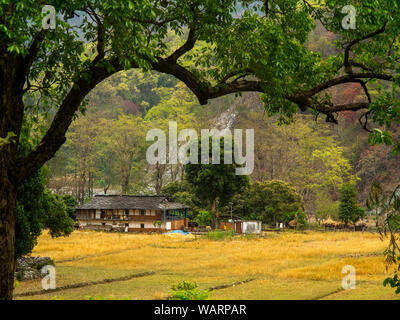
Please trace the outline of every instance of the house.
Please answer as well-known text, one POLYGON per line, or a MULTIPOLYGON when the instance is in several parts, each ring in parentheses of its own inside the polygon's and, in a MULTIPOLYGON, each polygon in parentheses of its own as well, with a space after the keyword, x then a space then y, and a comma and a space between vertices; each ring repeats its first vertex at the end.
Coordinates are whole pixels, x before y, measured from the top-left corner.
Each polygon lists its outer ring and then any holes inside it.
POLYGON ((97 195, 87 203, 76 207, 76 214, 79 225, 82 229, 103 230, 114 230, 126 232, 156 232, 172 230, 181 230, 188 226, 188 213, 190 208, 185 205, 168 201, 167 197, 159 196, 102 195, 97 195))

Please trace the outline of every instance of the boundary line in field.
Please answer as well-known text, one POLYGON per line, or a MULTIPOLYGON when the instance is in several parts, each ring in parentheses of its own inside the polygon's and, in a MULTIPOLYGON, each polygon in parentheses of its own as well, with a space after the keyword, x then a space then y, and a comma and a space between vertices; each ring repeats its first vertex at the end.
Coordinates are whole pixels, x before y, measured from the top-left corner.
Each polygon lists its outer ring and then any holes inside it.
MULTIPOLYGON (((310 299, 313 300, 320 300, 320 299, 328 297, 328 296, 336 294, 348 290, 341 287, 331 292, 324 294, 321 295, 310 299)), ((357 286, 359 284, 363 284, 371 282, 375 282, 374 281, 362 280, 358 280, 357 282, 357 286)))
POLYGON ((55 260, 55 263, 62 263, 78 261, 87 259, 105 256, 122 253, 126 251, 134 250, 134 248, 129 248, 125 249, 116 251, 112 251, 103 253, 88 255, 84 256, 76 257, 60 260, 55 260))
POLYGON ((85 282, 68 285, 62 286, 55 289, 43 290, 32 291, 16 294, 14 294, 14 297, 19 297, 30 296, 41 295, 65 290, 78 288, 103 284, 122 281, 127 281, 132 279, 137 278, 153 275, 156 273, 152 271, 150 272, 145 272, 136 274, 132 274, 127 276, 116 278, 98 280, 98 281, 85 282))
POLYGON ((253 278, 249 278, 251 279, 248 279, 241 281, 234 282, 230 284, 227 284, 215 286, 208 289, 206 290, 211 291, 218 290, 227 288, 232 287, 243 284, 251 282, 258 279, 253 278))
POLYGON ((313 298, 310 299, 312 300, 319 300, 327 297, 331 295, 339 293, 343 291, 345 291, 345 289, 341 288, 339 288, 331 292, 324 294, 321 295, 313 298))

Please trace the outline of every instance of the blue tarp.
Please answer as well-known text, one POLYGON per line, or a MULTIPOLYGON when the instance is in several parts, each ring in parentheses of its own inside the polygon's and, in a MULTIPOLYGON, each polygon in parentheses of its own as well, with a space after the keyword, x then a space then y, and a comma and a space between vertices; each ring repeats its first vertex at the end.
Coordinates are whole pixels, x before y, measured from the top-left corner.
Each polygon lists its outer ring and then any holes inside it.
POLYGON ((165 234, 169 234, 176 233, 186 235, 190 234, 188 233, 190 232, 185 232, 181 230, 174 230, 167 233, 163 233, 165 234))

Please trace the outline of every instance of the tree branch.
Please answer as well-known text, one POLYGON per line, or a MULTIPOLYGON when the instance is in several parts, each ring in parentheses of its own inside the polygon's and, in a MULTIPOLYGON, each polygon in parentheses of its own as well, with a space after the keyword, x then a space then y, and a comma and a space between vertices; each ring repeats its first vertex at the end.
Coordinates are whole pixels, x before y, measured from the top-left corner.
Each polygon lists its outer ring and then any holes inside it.
POLYGON ((59 148, 66 140, 65 135, 79 107, 88 93, 99 83, 114 73, 124 68, 115 60, 110 62, 115 70, 107 70, 106 66, 92 66, 90 70, 81 76, 75 83, 61 104, 54 118, 50 127, 41 141, 27 157, 18 161, 13 172, 10 174, 17 179, 15 180, 20 182, 31 175, 43 166, 45 162, 52 158, 59 148))
POLYGON ((349 59, 350 53, 351 48, 358 43, 366 40, 385 32, 386 28, 387 22, 385 22, 382 28, 363 37, 358 39, 355 39, 348 44, 345 49, 344 64, 347 73, 351 74, 353 73, 349 59))
POLYGON ((196 41, 195 35, 195 31, 192 27, 189 31, 188 37, 187 40, 184 45, 183 45, 179 48, 167 58, 167 60, 173 63, 175 62, 182 56, 189 51, 193 49, 194 46, 196 41))
POLYGON ((356 79, 375 79, 387 81, 393 81, 393 76, 385 74, 381 74, 370 72, 366 73, 354 73, 350 75, 346 75, 336 78, 327 81, 319 85, 313 86, 315 87, 302 93, 305 95, 311 97, 318 93, 335 86, 342 84, 354 82, 360 82, 356 79))
POLYGON ((269 13, 269 0, 264 0, 264 9, 265 17, 267 17, 269 13))
MULTIPOLYGON (((61 145, 66 141, 65 135, 79 107, 86 96, 98 83, 115 73, 123 69, 117 58, 110 61, 106 61, 104 57, 104 40, 100 22, 98 26, 98 56, 93 60, 91 68, 76 81, 62 102, 49 129, 41 141, 36 147, 26 158, 19 160, 15 167, 19 169, 10 173, 20 182, 38 170, 47 161, 52 158, 61 145), (112 70, 106 67, 107 62, 113 66, 112 70)), ((191 28, 186 42, 167 58, 156 58, 156 62, 150 62, 153 70, 172 75, 186 84, 189 89, 195 94, 202 105, 207 104, 208 100, 236 92, 263 92, 264 83, 259 80, 237 80, 227 83, 225 82, 235 74, 231 73, 225 77, 221 83, 213 86, 203 80, 196 74, 177 63, 178 58, 194 48, 195 42, 195 30, 191 28)), ((333 113, 350 110, 355 111, 368 108, 371 102, 371 97, 362 79, 376 79, 388 81, 394 80, 392 75, 370 72, 352 73, 326 81, 307 90, 299 91, 286 97, 290 101, 298 105, 300 109, 304 111, 311 107, 311 98, 329 88, 342 84, 356 82, 363 86, 368 102, 353 103, 342 105, 323 105, 313 106, 319 112, 327 115, 327 121, 336 122, 333 113)), ((40 35, 33 42, 30 49, 30 53, 25 59, 27 67, 37 51, 42 35, 40 35)), ((346 63, 350 64, 349 53, 352 46, 359 42, 383 31, 378 31, 363 38, 351 42, 347 48, 346 63)), ((139 67, 133 60, 132 68, 139 67)), ((251 70, 244 70, 252 75, 251 70)), ((362 69, 367 69, 359 64, 362 69)), ((244 72, 239 72, 238 75, 244 72)))

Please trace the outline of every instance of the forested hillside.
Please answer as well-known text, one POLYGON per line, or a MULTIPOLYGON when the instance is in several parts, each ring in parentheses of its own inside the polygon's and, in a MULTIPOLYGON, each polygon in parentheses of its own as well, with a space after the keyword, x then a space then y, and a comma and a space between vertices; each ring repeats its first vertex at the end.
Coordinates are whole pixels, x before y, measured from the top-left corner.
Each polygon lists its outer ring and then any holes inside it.
MULTIPOLYGON (((50 170, 49 187, 59 193, 72 193, 81 203, 96 193, 137 194, 160 194, 162 187, 172 182, 183 179, 183 165, 148 165, 145 158, 146 147, 145 133, 152 128, 159 128, 168 132, 168 121, 178 121, 178 129, 193 128, 199 133, 202 128, 238 128, 255 130, 255 169, 251 176, 251 181, 282 180, 290 183, 303 198, 307 214, 323 218, 337 211, 340 185, 357 180, 360 202, 363 206, 372 182, 379 181, 390 189, 399 181, 395 171, 400 163, 399 158, 393 155, 390 148, 383 146, 371 146, 368 142, 368 132, 362 128, 359 120, 361 113, 345 111, 338 114, 339 124, 332 124, 317 118, 310 112, 296 116, 295 122, 289 125, 280 125, 278 116, 269 117, 264 110, 264 106, 257 93, 245 93, 240 96, 231 95, 213 100, 207 106, 200 106, 195 97, 185 86, 173 77, 155 72, 145 73, 139 70, 122 71, 98 85, 89 95, 86 115, 76 119, 69 131, 66 144, 58 151, 55 158, 48 162, 50 170)), ((307 41, 309 48, 326 56, 335 52, 334 35, 326 31, 320 23, 307 41)), ((363 92, 360 84, 347 84, 330 92, 337 103, 353 102, 363 92)), ((176 37, 170 36, 171 43, 179 42, 176 37)))

